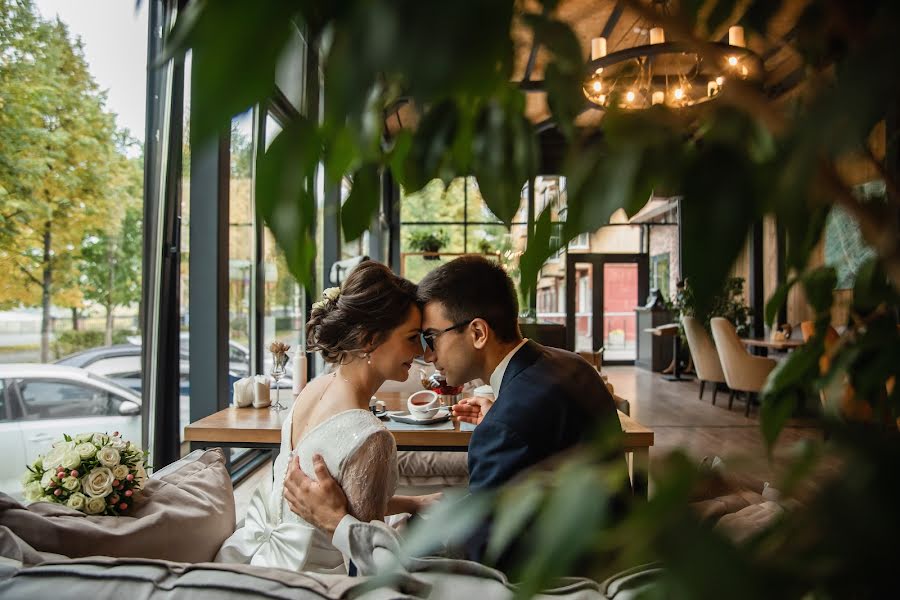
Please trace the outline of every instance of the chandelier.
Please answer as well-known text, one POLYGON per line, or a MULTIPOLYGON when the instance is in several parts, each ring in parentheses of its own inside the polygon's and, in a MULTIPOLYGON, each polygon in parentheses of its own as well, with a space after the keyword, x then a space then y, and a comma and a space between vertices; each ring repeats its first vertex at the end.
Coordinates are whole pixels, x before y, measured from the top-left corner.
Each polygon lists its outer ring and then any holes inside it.
POLYGON ((584 95, 596 107, 602 109, 614 106, 624 109, 643 109, 658 104, 673 107, 690 107, 715 99, 730 81, 739 80, 760 84, 764 72, 761 58, 746 47, 743 27, 731 26, 728 32, 728 43, 711 43, 705 46, 701 54, 695 44, 677 41, 666 42, 664 28, 654 27, 649 30, 649 44, 635 46, 607 54, 607 38, 601 37, 592 39, 591 59, 583 86, 584 95))

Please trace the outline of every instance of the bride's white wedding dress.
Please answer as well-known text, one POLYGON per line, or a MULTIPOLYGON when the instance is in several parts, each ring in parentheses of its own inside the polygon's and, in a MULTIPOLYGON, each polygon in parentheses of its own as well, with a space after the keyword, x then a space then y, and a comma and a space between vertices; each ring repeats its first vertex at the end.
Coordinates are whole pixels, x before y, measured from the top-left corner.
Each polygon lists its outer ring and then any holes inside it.
POLYGON ((301 571, 343 573, 347 572, 347 559, 331 544, 331 536, 308 523, 292 512, 283 497, 283 484, 288 465, 294 454, 299 456, 301 469, 310 477, 315 478, 311 457, 317 452, 323 456, 330 472, 342 487, 347 497, 351 515, 363 522, 384 518, 388 500, 393 496, 398 484, 397 452, 393 437, 384 426, 369 410, 355 409, 337 413, 306 432, 292 452, 291 446, 293 406, 288 413, 282 426, 280 450, 273 467, 273 478, 254 492, 243 526, 225 541, 216 557, 216 562, 236 562, 301 571))

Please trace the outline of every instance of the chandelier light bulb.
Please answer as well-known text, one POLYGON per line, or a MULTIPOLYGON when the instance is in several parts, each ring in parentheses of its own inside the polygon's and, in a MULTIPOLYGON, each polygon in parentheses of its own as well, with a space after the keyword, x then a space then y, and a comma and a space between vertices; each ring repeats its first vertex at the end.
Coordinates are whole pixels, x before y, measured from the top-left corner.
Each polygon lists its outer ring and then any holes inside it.
POLYGON ((720 76, 715 79, 715 83, 719 86, 722 86, 724 82, 724 77, 720 76))
POLYGON ((634 101, 635 99, 635 93, 632 91, 628 91, 626 95, 626 101, 630 103, 634 101))
POLYGON ((678 100, 682 100, 684 95, 684 93, 683 89, 679 87, 674 90, 673 94, 675 99, 678 100))
POLYGON ((595 81, 592 85, 594 92, 598 92, 598 93, 602 91, 602 85, 600 81, 595 81))
POLYGON ((729 56, 727 60, 728 64, 733 67, 737 65, 738 64, 738 60, 736 56, 729 56))

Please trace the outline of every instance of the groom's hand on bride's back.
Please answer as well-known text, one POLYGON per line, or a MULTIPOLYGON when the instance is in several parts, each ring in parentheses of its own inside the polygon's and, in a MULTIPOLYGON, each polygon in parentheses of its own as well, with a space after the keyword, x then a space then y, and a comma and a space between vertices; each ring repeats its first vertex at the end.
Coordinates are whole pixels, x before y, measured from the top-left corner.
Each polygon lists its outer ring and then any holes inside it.
POLYGON ((299 457, 292 457, 285 480, 284 489, 284 496, 292 511, 305 520, 321 529, 333 533, 344 516, 348 514, 346 497, 341 487, 331 475, 323 458, 317 454, 312 457, 316 480, 311 479, 299 468, 299 457))
POLYGON ((460 421, 479 425, 493 404, 493 400, 485 397, 477 397, 464 398, 452 407, 453 414, 460 421))

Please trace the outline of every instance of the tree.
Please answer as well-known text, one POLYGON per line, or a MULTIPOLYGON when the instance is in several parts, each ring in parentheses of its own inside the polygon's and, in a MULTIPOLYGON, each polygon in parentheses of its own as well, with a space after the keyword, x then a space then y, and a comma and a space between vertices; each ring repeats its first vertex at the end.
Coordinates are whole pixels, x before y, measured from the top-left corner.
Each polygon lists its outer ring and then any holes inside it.
POLYGON ((50 308, 55 299, 71 306, 80 303, 75 256, 87 229, 95 229, 108 222, 111 201, 107 194, 114 151, 114 118, 104 110, 105 99, 90 76, 80 43, 71 39, 64 23, 41 21, 30 1, 0 3, 0 62, 0 81, 3 87, 3 111, 0 119, 0 141, 4 150, 0 168, 0 187, 3 191, 3 222, 14 233, 0 236, 0 259, 5 275, 0 292, 0 304, 42 306, 41 359, 46 362, 49 358, 50 308))
POLYGON ((131 159, 125 158, 123 149, 115 158, 115 171, 110 193, 116 207, 115 214, 110 225, 87 234, 82 242, 81 251, 80 278, 85 299, 100 304, 106 311, 105 342, 108 346, 113 343, 113 312, 116 307, 131 305, 140 302, 141 286, 143 216, 142 199, 142 160, 138 158, 131 159))

